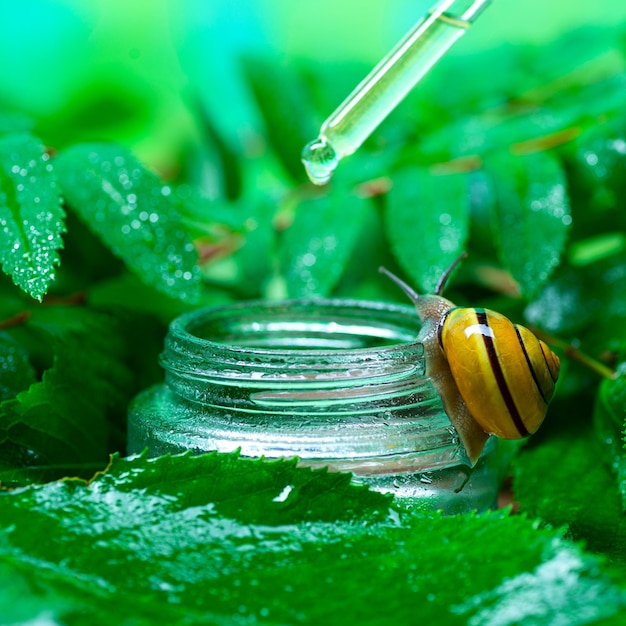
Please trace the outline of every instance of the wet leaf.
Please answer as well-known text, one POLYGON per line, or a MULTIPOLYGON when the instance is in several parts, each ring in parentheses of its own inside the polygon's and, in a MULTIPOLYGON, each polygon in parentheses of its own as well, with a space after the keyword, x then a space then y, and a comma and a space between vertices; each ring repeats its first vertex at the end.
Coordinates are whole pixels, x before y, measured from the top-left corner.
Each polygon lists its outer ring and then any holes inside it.
POLYGON ((563 338, 572 337, 579 341, 582 349, 595 358, 606 358, 606 352, 614 353, 621 350, 626 343, 626 251, 620 250, 598 258, 592 258, 588 263, 573 266, 563 263, 549 283, 544 286, 534 301, 529 304, 525 312, 528 322, 541 327, 563 338))
MULTIPOLYGON (((623 510, 626 511, 626 372, 626 363, 622 362, 616 368, 617 376, 613 379, 606 379, 602 381, 596 400, 594 412, 594 424, 597 436, 604 446, 607 457, 607 461, 617 478, 623 510)), ((623 558, 626 562, 626 553, 623 558)), ((626 539, 624 541, 626 547, 626 539)))
POLYGON ((602 309, 603 302, 596 298, 589 298, 592 283, 588 272, 562 264, 553 277, 540 291, 534 300, 526 307, 524 315, 528 323, 558 335, 570 335, 578 331, 593 321, 602 309))
POLYGON ((31 384, 35 382, 35 372, 29 360, 27 351, 7 333, 0 331, 0 403, 5 400, 15 397, 18 393, 28 388, 31 384))
POLYGON ((432 293, 442 273, 464 249, 469 231, 469 191, 467 174, 433 175, 423 168, 411 168, 399 172, 393 179, 393 186, 388 195, 388 205, 386 215, 386 230, 394 253, 401 266, 424 293, 432 293))
POLYGON ((34 619, 43 611, 63 624, 153 624, 157 621, 180 624, 307 624, 386 623, 509 624, 591 624, 618 614, 625 607, 626 597, 599 568, 600 563, 561 537, 561 531, 538 529, 534 522, 502 512, 445 517, 390 513, 387 497, 350 485, 346 475, 296 468, 293 461, 251 461, 231 455, 212 454, 195 457, 163 457, 154 461, 114 459, 111 468, 88 484, 75 480, 36 486, 11 493, 0 493, 0 554, 1 600, 11 604, 10 611, 24 621, 34 619))
POLYGON ((40 141, 30 134, 10 134, 0 138, 0 262, 4 271, 12 277, 14 283, 34 298, 41 300, 55 277, 55 267, 59 262, 58 249, 62 247, 61 235, 64 231, 64 212, 61 205, 56 175, 40 141))
MULTIPOLYGON (((29 321, 14 332, 15 338, 25 349, 51 351, 43 359, 52 359, 52 364, 44 372, 41 380, 31 385, 27 390, 0 403, 0 468, 5 469, 16 466, 76 463, 105 460, 111 429, 110 419, 115 412, 124 412, 131 393, 133 377, 126 364, 126 346, 121 324, 106 315, 75 307, 55 307, 35 311, 29 321)), ((42 359, 36 353, 33 358, 42 359)))
POLYGON ((292 297, 328 296, 342 276, 349 261, 360 232, 372 208, 367 201, 352 194, 337 190, 335 193, 301 202, 296 208, 294 221, 285 232, 280 247, 280 261, 287 285, 287 296, 292 297))
POLYGON ((60 153, 56 160, 61 185, 69 203, 85 222, 142 280, 172 297, 193 302, 197 299, 200 285, 200 272, 197 265, 197 254, 171 197, 171 188, 163 185, 155 175, 142 166, 132 154, 117 145, 99 144, 78 144, 60 153))
POLYGON ((604 122, 592 125, 565 151, 565 157, 571 170, 572 208, 576 233, 583 237, 588 237, 596 233, 605 231, 607 224, 612 224, 623 232, 626 228, 626 184, 624 173, 626 166, 626 115, 622 115, 604 122))
POLYGON ((536 294, 558 264, 564 247, 571 220, 565 177, 561 166, 555 157, 544 151, 522 156, 499 153, 485 163, 497 195, 497 200, 493 223, 494 235, 498 246, 500 259, 504 266, 519 283, 523 294, 530 298, 536 294))
POLYGON ((275 261, 277 235, 274 221, 276 214, 276 205, 267 198, 249 197, 240 208, 239 215, 244 214, 243 227, 241 231, 242 245, 232 255, 234 270, 235 283, 246 297, 257 297, 262 294, 275 261))
POLYGON ((620 566, 622 573, 626 572, 626 519, 624 515, 615 476, 611 471, 609 450, 588 427, 577 423, 567 432, 562 432, 543 441, 540 445, 524 449, 517 462, 514 472, 514 484, 515 496, 522 510, 540 517, 553 526, 567 526, 568 537, 584 541, 590 551, 606 555, 620 566))

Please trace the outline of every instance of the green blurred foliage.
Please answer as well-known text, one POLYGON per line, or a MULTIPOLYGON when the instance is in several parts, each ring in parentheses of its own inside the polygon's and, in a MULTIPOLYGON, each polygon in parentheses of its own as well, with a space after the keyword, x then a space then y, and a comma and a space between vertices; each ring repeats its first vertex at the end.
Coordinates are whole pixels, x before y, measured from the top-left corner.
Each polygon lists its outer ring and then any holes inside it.
MULTIPOLYGON (((0 4, 0 105, 32 114, 46 142, 59 148, 78 140, 120 140, 133 149, 141 160, 169 175, 177 168, 184 149, 200 140, 195 99, 197 95, 223 127, 229 140, 241 140, 244 135, 258 131, 259 116, 249 102, 239 63, 240 56, 272 54, 280 59, 279 69, 290 71, 298 61, 308 60, 327 76, 324 86, 329 113, 362 74, 380 58, 428 8, 429 2, 370 0, 365 11, 358 0, 320 0, 314 5, 284 0, 135 0, 31 0, 0 4), (337 65, 352 68, 341 81, 335 80, 337 65)), ((592 4, 531 0, 524 2, 495 2, 481 19, 479 25, 455 47, 445 65, 503 44, 543 44, 582 27, 612 26, 626 21, 626 7, 613 0, 600 0, 592 4)), ((614 43, 606 36, 599 46, 608 52, 614 43)), ((576 40, 582 56, 588 47, 578 34, 576 40)), ((455 90, 446 88, 437 95, 444 99, 455 90)), ((502 77, 489 73, 489 82, 502 77)), ((559 68, 565 60, 551 60, 559 68)))

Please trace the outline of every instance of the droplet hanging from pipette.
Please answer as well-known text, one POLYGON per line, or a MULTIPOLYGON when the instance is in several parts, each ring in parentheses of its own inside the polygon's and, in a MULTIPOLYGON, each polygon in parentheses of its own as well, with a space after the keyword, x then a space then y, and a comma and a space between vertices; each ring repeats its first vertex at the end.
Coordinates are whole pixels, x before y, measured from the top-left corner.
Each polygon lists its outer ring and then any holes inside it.
POLYGON ((316 139, 308 143, 303 149, 301 158, 311 182, 317 185, 322 185, 327 183, 331 178, 339 162, 337 155, 331 144, 321 136, 316 139))
POLYGON ((302 160, 312 183, 322 185, 329 181, 342 158, 354 153, 387 116, 405 97, 408 93, 447 51, 471 26, 492 0, 439 0, 430 10, 378 64, 322 125, 318 138, 305 146, 302 155, 302 160))

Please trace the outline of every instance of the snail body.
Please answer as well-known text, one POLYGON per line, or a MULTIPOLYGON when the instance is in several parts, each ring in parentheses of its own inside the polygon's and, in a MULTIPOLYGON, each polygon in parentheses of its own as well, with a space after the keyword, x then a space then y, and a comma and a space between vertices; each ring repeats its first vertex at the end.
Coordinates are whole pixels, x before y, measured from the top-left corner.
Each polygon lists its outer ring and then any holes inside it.
POLYGON ((478 458, 490 434, 505 439, 519 439, 534 433, 544 420, 548 404, 553 395, 560 365, 558 357, 527 328, 514 324, 503 315, 489 309, 458 307, 441 295, 447 279, 461 257, 444 272, 434 294, 420 295, 398 278, 383 268, 380 269, 400 286, 414 303, 422 326, 417 338, 424 345, 426 360, 426 372, 441 397, 444 409, 460 436, 472 465, 478 458))

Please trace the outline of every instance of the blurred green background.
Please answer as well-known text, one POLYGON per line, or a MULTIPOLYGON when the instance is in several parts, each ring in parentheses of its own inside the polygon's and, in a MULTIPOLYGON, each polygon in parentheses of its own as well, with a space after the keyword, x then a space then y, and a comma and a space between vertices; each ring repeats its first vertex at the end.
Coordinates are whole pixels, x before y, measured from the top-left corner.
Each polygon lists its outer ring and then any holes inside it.
MULTIPOLYGON (((242 54, 272 53, 288 69, 290 64, 306 59, 322 71, 338 63, 361 63, 364 70, 373 65, 430 6, 429 2, 401 0, 319 0, 315 3, 294 0, 27 0, 0 3, 0 107, 22 111, 37 120, 37 130, 47 143, 57 147, 83 139, 117 139, 131 147, 141 159, 167 176, 185 149, 202 131, 193 110, 200 102, 230 141, 244 141, 259 124, 241 81, 237 57, 242 54)), ((626 2, 619 0, 597 0, 593 3, 535 0, 496 0, 471 32, 452 49, 455 57, 514 43, 541 44, 586 26, 611 26, 626 23, 626 2)), ((348 93, 354 85, 337 86, 338 93, 348 93)))

